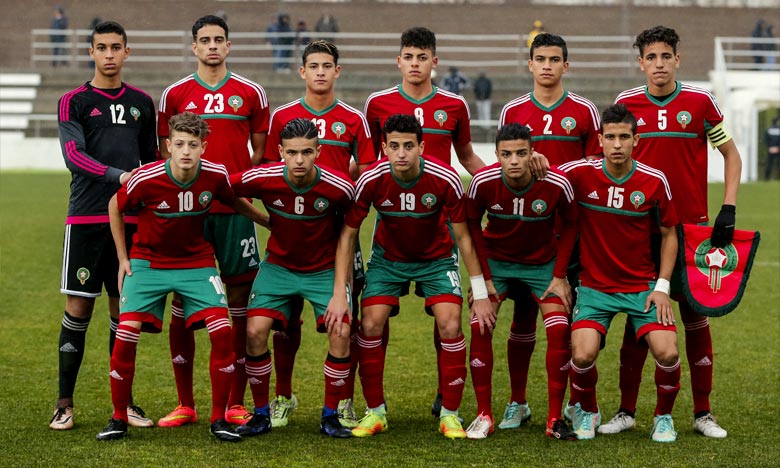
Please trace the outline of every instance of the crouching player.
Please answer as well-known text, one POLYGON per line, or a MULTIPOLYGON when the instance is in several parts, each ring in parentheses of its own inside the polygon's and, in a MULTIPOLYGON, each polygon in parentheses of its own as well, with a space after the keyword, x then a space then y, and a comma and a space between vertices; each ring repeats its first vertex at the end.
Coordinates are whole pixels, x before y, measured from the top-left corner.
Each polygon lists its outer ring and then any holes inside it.
MULTIPOLYGON (((570 359, 569 341, 570 337, 569 318, 571 292, 566 277, 567 264, 560 257, 556 260, 558 244, 554 231, 557 216, 562 219, 561 225, 574 223, 572 199, 573 189, 564 175, 556 169, 549 170, 545 179, 539 180, 532 175, 529 164, 532 154, 531 134, 528 126, 512 123, 499 128, 496 138, 496 154, 498 162, 479 170, 472 179, 467 196, 467 210, 468 224, 489 289, 491 279, 498 297, 492 304, 495 315, 510 289, 524 284, 530 288, 542 311, 548 342, 546 361, 549 405, 546 432, 549 437, 576 441, 576 435, 568 427, 562 417, 561 410, 568 380, 567 364, 570 359), (488 222, 483 232, 482 219, 486 211, 488 222)), ((477 317, 471 316, 470 368, 477 401, 477 417, 466 431, 470 439, 483 439, 494 431, 491 403, 493 358, 492 333, 488 331, 480 332, 477 317)), ((503 429, 517 428, 521 423, 520 406, 527 404, 513 395, 505 413, 510 416, 498 426, 503 429)), ((571 251, 576 235, 576 230, 563 230, 567 237, 561 238, 562 250, 571 251)), ((512 381, 526 381, 510 375, 512 381)))
POLYGON ((577 303, 573 310, 571 367, 570 371, 572 407, 567 408, 579 439, 593 439, 601 420, 596 398, 597 372, 595 362, 611 321, 618 312, 626 312, 638 339, 645 340, 656 362, 655 381, 658 394, 651 439, 658 442, 672 442, 677 439, 671 414, 680 386, 680 371, 674 313, 669 298, 670 279, 677 254, 676 217, 668 182, 663 172, 632 160, 632 152, 639 140, 636 119, 622 103, 608 107, 602 115, 602 133, 599 137, 605 158, 593 162, 577 161, 561 165, 575 190, 575 199, 578 205, 578 224, 569 228, 579 231, 582 267, 577 303), (660 221, 661 249, 660 268, 657 273, 651 253, 651 236, 653 225, 660 221))
MULTIPOLYGON (((277 150, 284 162, 256 168, 230 177, 237 195, 260 198, 269 212, 273 228, 267 246, 267 255, 254 282, 248 306, 246 370, 255 405, 254 413, 249 422, 237 429, 241 436, 254 436, 270 432, 269 383, 272 365, 267 340, 272 329, 285 330, 299 296, 310 302, 314 309, 318 331, 325 332, 326 308, 333 289, 336 247, 343 218, 354 197, 354 184, 340 173, 315 165, 315 160, 319 154, 318 129, 309 119, 296 118, 286 124, 280 134, 281 143, 277 150)), ((350 314, 335 316, 331 315, 332 321, 327 329, 329 346, 324 365, 325 398, 320 427, 322 433, 339 438, 351 437, 351 431, 339 422, 337 410, 345 380, 349 376, 350 314)), ((340 293, 346 298, 349 292, 345 283, 340 293)))
POLYGON ((165 141, 172 158, 143 166, 109 201, 110 223, 119 261, 120 321, 110 366, 111 390, 114 412, 105 429, 96 436, 98 440, 120 439, 127 434, 127 409, 134 376, 136 349, 141 331, 160 332, 167 294, 175 292, 181 295, 187 327, 191 329, 206 326, 212 345, 209 365, 212 388, 212 410, 210 431, 218 440, 236 442, 241 438, 225 420, 225 410, 234 374, 234 355, 231 342, 231 331, 223 286, 216 268, 213 248, 203 237, 204 222, 214 201, 218 200, 258 223, 266 224, 263 214, 245 200, 237 198, 230 186, 226 167, 200 159, 207 145, 203 140, 209 132, 206 122, 193 113, 186 112, 172 117, 169 123, 170 137, 165 141), (138 228, 129 257, 125 245, 125 226, 122 213, 138 209, 138 228))
POLYGON ((396 114, 386 120, 383 129, 385 140, 382 145, 386 158, 369 167, 358 180, 355 205, 348 212, 338 245, 333 296, 328 307, 328 327, 337 323, 349 310, 344 290, 350 276, 355 243, 360 225, 373 205, 381 219, 376 228, 362 302, 362 326, 358 338, 360 349, 359 372, 368 411, 351 433, 362 438, 387 430, 386 409, 383 388, 385 349, 382 345, 383 328, 405 285, 414 280, 425 295, 425 305, 432 307, 442 344, 442 354, 439 366, 445 382, 439 428, 446 438, 466 438, 458 416, 466 375, 466 344, 461 328, 462 297, 457 256, 452 254, 453 238, 447 226, 448 219, 470 277, 475 299, 473 309, 482 330, 491 331, 495 320, 477 256, 466 223, 462 184, 459 176, 451 167, 423 155, 422 128, 413 115, 396 114))

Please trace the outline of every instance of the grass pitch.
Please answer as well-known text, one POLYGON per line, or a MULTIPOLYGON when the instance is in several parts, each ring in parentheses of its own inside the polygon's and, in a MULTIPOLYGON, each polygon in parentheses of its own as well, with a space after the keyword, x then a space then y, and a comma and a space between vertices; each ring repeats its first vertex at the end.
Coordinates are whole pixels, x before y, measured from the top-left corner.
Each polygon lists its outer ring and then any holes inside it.
MULTIPOLYGON (((87 350, 75 394, 76 429, 58 433, 47 428, 57 393, 57 342, 64 301, 59 289, 64 219, 67 207, 69 175, 62 173, 0 172, 0 421, 0 466, 152 466, 385 467, 475 467, 498 466, 551 467, 585 466, 590 467, 774 467, 780 453, 774 417, 780 409, 780 287, 780 183, 745 184, 740 190, 737 227, 761 230, 762 239, 748 288, 740 307, 729 316, 711 320, 715 351, 715 388, 712 396, 713 410, 730 435, 724 440, 707 439, 693 432, 688 362, 683 358, 683 386, 673 413, 679 436, 676 444, 664 445, 649 441, 655 397, 651 364, 646 365, 635 430, 614 436, 598 436, 595 440, 567 443, 545 438, 546 391, 544 365, 545 335, 540 322, 529 380, 528 396, 533 415, 530 424, 514 431, 498 431, 485 441, 449 441, 440 436, 429 408, 435 394, 436 378, 432 336, 433 321, 423 313, 420 299, 409 296, 402 300, 402 314, 393 320, 385 377, 386 394, 389 407, 389 432, 368 439, 332 440, 318 433, 326 339, 313 331, 310 309, 305 310, 304 338, 295 369, 294 390, 302 403, 287 427, 237 445, 220 443, 208 435, 209 385, 207 363, 208 342, 205 332, 198 332, 195 384, 201 420, 193 426, 174 429, 131 429, 129 437, 119 442, 99 443, 94 438, 112 413, 108 377, 108 322, 105 300, 98 301, 87 338, 87 350)), ((155 421, 176 406, 176 395, 167 346, 167 335, 143 334, 139 347, 134 394, 137 401, 155 421)), ((618 317, 599 361, 599 401, 606 420, 619 404, 617 355, 624 321, 618 317)), ((495 337, 494 411, 499 419, 509 394, 505 349, 510 307, 504 305, 495 337)), ((469 379, 460 413, 467 423, 475 416, 475 402, 469 379)), ((710 205, 715 211, 720 205, 722 185, 712 185, 710 205)), ((369 229, 363 229, 363 246, 368 246, 369 229)), ((356 407, 364 408, 358 385, 356 407)), ((683 332, 679 336, 680 350, 685 349, 683 332)))

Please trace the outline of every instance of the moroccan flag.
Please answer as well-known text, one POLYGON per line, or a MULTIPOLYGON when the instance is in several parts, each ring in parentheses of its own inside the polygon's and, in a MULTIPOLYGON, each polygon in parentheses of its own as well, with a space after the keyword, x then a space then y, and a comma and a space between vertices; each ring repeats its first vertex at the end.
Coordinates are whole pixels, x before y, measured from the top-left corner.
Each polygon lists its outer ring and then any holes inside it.
POLYGON ((710 240, 713 227, 685 224, 678 226, 678 237, 679 243, 678 258, 681 268, 684 293, 687 301, 698 314, 714 317, 726 315, 736 308, 742 297, 759 243, 760 235, 758 231, 735 230, 732 242, 723 248, 716 248, 711 245, 710 240))

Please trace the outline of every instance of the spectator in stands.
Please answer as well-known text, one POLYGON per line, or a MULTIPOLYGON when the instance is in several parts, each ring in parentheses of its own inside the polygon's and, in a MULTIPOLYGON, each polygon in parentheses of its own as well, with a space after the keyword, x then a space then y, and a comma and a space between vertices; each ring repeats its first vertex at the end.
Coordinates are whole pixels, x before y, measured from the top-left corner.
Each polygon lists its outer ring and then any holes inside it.
POLYGON ((527 44, 527 48, 531 49, 530 48, 533 43, 534 38, 539 34, 545 31, 543 24, 541 20, 535 20, 533 24, 533 28, 528 34, 527 44))
MULTIPOLYGON (((759 18, 756 22, 753 30, 751 36, 755 39, 760 39, 764 37, 764 19, 759 18)), ((754 63, 758 65, 755 69, 762 69, 761 65, 764 61, 764 58, 761 54, 753 56, 754 63)), ((754 41, 751 45, 751 49, 755 51, 760 51, 764 48, 762 43, 754 41)))
POLYGON ((772 120, 772 125, 765 130, 764 138, 767 149, 767 158, 765 168, 765 180, 770 180, 772 176, 775 165, 780 165, 780 117, 775 116, 772 120))
MULTIPOLYGON (((94 16, 87 27, 90 32, 94 30, 99 23, 104 22, 100 16, 94 16)), ((90 58, 87 64, 87 67, 94 70, 95 62, 90 58)), ((92 42, 91 33, 86 38, 87 43, 91 46, 92 42)), ((87 50, 87 54, 89 57, 89 50, 87 50)))
MULTIPOLYGON (((764 49, 773 54, 764 57, 767 64, 774 64, 777 62, 776 57, 773 53, 776 49, 776 45, 772 43, 764 44, 764 49)), ((773 25, 771 23, 767 23, 764 33, 764 37, 769 39, 773 39, 774 37, 773 25)))
POLYGON ((304 46, 311 42, 310 31, 308 30, 306 21, 302 18, 299 18, 296 26, 294 42, 296 46, 296 50, 302 46, 304 46))
POLYGON ((492 84, 491 80, 486 75, 485 71, 480 71, 478 78, 475 81, 473 87, 477 106, 478 120, 483 121, 482 126, 487 129, 489 125, 485 122, 491 120, 491 106, 492 84))
POLYGON ((464 75, 455 67, 450 67, 449 71, 449 75, 444 79, 443 84, 443 88, 448 91, 458 95, 462 94, 463 90, 467 88, 469 84, 468 78, 464 75))
POLYGON ((332 43, 334 42, 334 37, 333 33, 339 33, 339 28, 338 23, 335 17, 328 13, 323 13, 315 25, 315 30, 318 34, 318 39, 325 40, 332 43))
POLYGON ((276 20, 268 27, 267 32, 273 35, 269 39, 273 47, 274 65, 274 71, 278 73, 290 73, 290 60, 292 53, 292 45, 295 38, 291 35, 281 35, 281 34, 293 32, 290 25, 290 16, 286 13, 279 13, 276 20))
MULTIPOLYGON (((66 39, 65 35, 52 32, 50 36, 50 41, 52 44, 52 66, 54 67, 67 65, 65 46, 66 39), (57 59, 60 55, 63 59, 57 59)), ((58 5, 54 10, 54 15, 51 21, 50 28, 52 30, 66 30, 68 27, 68 21, 64 14, 64 9, 58 5)))

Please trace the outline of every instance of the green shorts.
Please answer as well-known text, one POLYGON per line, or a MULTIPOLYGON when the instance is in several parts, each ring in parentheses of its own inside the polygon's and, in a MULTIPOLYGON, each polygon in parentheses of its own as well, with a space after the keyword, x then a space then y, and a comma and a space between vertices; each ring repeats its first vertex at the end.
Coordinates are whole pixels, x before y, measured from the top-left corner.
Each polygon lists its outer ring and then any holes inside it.
MULTIPOLYGON (((262 316, 273 318, 275 322, 273 329, 282 330, 286 328, 293 312, 293 298, 299 296, 311 303, 314 310, 318 332, 325 332, 324 317, 329 302, 333 294, 334 270, 330 269, 317 272, 306 273, 293 271, 278 265, 263 261, 253 284, 247 308, 247 317, 262 316)), ((348 305, 351 303, 351 295, 347 294, 348 305)), ((344 322, 349 323, 349 316, 345 315, 344 322)))
POLYGON ((582 328, 590 328, 595 329, 605 337, 612 320, 617 313, 624 312, 628 315, 627 319, 635 330, 637 339, 641 338, 650 331, 659 330, 665 330, 676 331, 676 327, 672 325, 664 325, 657 322, 656 308, 653 304, 648 311, 644 313, 645 303, 655 285, 655 281, 649 283, 649 290, 637 293, 605 293, 589 288, 581 286, 578 289, 577 303, 573 310, 572 331, 582 328))
POLYGON ((553 277, 555 260, 554 259, 546 264, 539 265, 525 264, 488 259, 488 263, 494 285, 502 301, 506 298, 511 287, 516 285, 518 282, 526 285, 530 288, 536 302, 539 303, 549 303, 562 304, 561 300, 556 296, 549 296, 543 300, 539 299, 544 293, 548 287, 553 277))
POLYGON ((393 262, 384 258, 382 249, 375 244, 367 264, 366 279, 366 285, 362 296, 361 307, 365 307, 379 304, 395 306, 399 305, 399 298, 410 281, 415 281, 424 298, 426 307, 443 302, 461 304, 463 300, 461 287, 459 266, 456 255, 442 259, 423 262, 393 262))
POLYGON ((151 268, 148 260, 131 259, 132 276, 125 276, 120 299, 120 320, 125 321, 142 321, 144 331, 157 333, 161 331, 167 295, 172 292, 178 293, 181 297, 187 327, 196 328, 201 325, 201 321, 210 316, 221 316, 228 317, 227 303, 222 283, 216 268, 170 269, 151 268))
POLYGON ((227 285, 249 283, 254 279, 260 262, 258 242, 253 221, 243 215, 233 214, 213 214, 208 216, 204 226, 204 237, 213 246, 222 279, 227 285))

